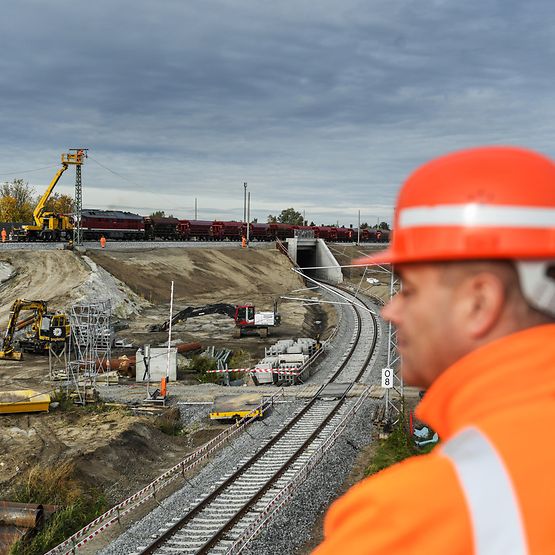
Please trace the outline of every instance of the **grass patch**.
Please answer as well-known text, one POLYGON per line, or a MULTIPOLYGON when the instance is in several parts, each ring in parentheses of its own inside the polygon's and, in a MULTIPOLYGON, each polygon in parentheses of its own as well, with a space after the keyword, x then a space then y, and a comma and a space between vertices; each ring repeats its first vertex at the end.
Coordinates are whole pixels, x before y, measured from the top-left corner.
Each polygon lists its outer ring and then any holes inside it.
POLYGON ((36 466, 31 469, 25 481, 15 486, 12 501, 24 503, 47 504, 59 505, 60 509, 53 515, 42 530, 31 539, 17 541, 9 551, 10 555, 38 555, 44 553, 58 544, 109 508, 102 492, 97 489, 86 489, 76 480, 74 467, 69 461, 56 466, 44 468, 36 466))
POLYGON ((51 396, 51 401, 59 403, 58 408, 63 411, 67 411, 75 408, 75 403, 66 390, 61 387, 55 391, 51 396))
POLYGON ((181 435, 183 432, 183 425, 181 421, 181 417, 179 409, 175 406, 164 411, 161 415, 157 417, 156 422, 159 429, 165 434, 173 436, 181 435))
POLYGON ((427 453, 433 449, 434 445, 427 446, 424 448, 417 448, 412 438, 406 430, 401 419, 396 425, 387 439, 380 440, 370 463, 365 470, 365 476, 369 476, 403 460, 410 457, 427 453))
POLYGON ((190 370, 194 370, 197 374, 197 380, 202 383, 214 383, 219 384, 222 379, 222 374, 214 373, 207 373, 207 370, 217 369, 217 361, 213 358, 200 355, 194 355, 191 359, 189 367, 190 370))

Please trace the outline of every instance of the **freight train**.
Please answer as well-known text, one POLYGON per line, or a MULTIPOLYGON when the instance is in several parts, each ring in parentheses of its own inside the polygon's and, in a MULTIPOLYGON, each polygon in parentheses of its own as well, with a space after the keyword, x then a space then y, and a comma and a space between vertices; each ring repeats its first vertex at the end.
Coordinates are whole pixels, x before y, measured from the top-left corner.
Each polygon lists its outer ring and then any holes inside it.
MULTIPOLYGON (((165 240, 170 241, 238 241, 247 235, 246 223, 234 221, 177 219, 173 217, 145 216, 123 211, 82 209, 81 222, 82 236, 84 240, 98 240, 102 236, 110 240, 143 241, 165 240)), ((320 238, 332 242, 356 242, 358 237, 357 229, 331 226, 304 226, 276 223, 250 223, 249 238, 254 241, 267 241, 284 240, 294 237, 296 233, 303 230, 312 232, 315 238, 320 238)), ((361 229, 360 238, 361 242, 389 242, 389 230, 361 229)))

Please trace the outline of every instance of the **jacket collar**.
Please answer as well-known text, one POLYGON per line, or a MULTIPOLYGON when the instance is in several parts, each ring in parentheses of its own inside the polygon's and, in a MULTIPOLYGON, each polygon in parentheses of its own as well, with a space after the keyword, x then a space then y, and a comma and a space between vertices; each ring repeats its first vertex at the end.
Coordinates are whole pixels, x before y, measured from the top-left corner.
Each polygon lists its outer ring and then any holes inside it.
POLYGON ((555 396, 555 323, 526 329, 494 341, 476 350, 460 359, 441 374, 430 387, 416 411, 416 416, 431 426, 445 441, 463 427, 489 414, 503 411, 517 404, 555 396))

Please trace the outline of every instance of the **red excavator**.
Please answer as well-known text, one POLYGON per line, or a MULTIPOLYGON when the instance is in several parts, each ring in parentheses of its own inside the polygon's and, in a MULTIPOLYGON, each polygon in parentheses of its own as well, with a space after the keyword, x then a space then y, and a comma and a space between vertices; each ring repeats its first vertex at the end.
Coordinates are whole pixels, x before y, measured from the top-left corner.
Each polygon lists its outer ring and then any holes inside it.
MULTIPOLYGON (((275 305, 273 312, 257 312, 254 305, 234 305, 223 303, 217 303, 196 307, 187 307, 175 314, 171 320, 172 326, 177 323, 186 319, 211 314, 223 314, 233 319, 236 326, 234 335, 238 338, 249 333, 256 333, 261 337, 268 337, 270 328, 280 325, 280 316, 275 305)), ((150 331, 166 331, 169 327, 170 321, 168 320, 162 324, 150 326, 150 331)))

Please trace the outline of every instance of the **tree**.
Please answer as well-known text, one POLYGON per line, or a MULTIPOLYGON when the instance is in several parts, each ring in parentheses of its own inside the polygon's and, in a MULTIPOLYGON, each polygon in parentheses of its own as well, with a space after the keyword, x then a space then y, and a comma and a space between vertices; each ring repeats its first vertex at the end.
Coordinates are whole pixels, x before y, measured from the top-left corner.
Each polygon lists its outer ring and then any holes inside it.
POLYGON ((34 189, 21 179, 14 179, 12 183, 6 182, 0 187, 0 199, 2 199, 2 206, 4 217, 4 221, 19 222, 28 222, 32 221, 32 215, 35 204, 34 199, 34 189))
POLYGON ((55 193, 50 196, 45 206, 45 211, 49 212, 53 212, 59 214, 68 214, 73 213, 74 209, 74 202, 72 197, 65 194, 61 194, 55 193))
POLYGON ((360 225, 361 230, 362 229, 367 229, 369 226, 370 225, 366 222, 365 222, 360 225))
POLYGON ((280 214, 277 218, 278 222, 281 223, 293 225, 303 225, 304 218, 300 212, 294 210, 294 208, 288 208, 283 210, 282 210, 280 214))
POLYGON ((158 210, 149 215, 151 216, 149 217, 168 218, 173 218, 175 217, 171 214, 166 216, 165 211, 161 210, 158 210))
POLYGON ((10 222, 14 221, 13 216, 16 210, 16 199, 11 196, 2 196, 0 199, 0 222, 10 222))
POLYGON ((267 218, 267 223, 277 223, 277 217, 274 216, 270 214, 267 218))
POLYGON ((380 222, 379 227, 379 229, 385 230, 389 230, 389 224, 386 222, 380 222))

